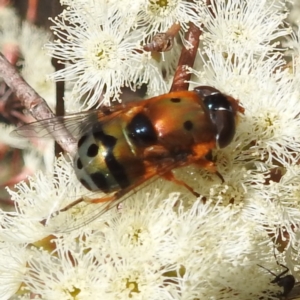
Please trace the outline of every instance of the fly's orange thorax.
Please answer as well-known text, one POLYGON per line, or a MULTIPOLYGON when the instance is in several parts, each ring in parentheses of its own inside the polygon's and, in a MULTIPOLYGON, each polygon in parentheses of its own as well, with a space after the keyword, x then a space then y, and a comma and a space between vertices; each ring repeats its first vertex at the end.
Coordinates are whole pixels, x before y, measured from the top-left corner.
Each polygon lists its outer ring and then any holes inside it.
POLYGON ((172 97, 172 93, 168 94, 168 97, 159 97, 153 101, 147 103, 144 107, 144 111, 156 130, 158 137, 158 143, 166 148, 171 152, 189 151, 193 145, 215 141, 215 137, 216 133, 215 128, 210 119, 205 107, 196 94, 192 92, 182 92, 182 96, 176 93, 176 97, 172 97))

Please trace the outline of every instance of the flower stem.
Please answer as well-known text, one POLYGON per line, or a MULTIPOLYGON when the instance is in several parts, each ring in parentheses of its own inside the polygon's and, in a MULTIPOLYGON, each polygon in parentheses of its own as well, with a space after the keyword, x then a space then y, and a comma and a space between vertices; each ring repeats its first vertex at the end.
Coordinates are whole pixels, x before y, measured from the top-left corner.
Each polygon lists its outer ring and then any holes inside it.
POLYGON ((176 71, 174 77, 170 92, 184 90, 188 90, 189 85, 188 81, 190 80, 191 75, 188 69, 191 67, 193 67, 198 48, 199 44, 199 39, 201 32, 200 28, 191 22, 190 23, 189 29, 186 34, 185 39, 193 46, 188 48, 183 46, 181 53, 176 71))

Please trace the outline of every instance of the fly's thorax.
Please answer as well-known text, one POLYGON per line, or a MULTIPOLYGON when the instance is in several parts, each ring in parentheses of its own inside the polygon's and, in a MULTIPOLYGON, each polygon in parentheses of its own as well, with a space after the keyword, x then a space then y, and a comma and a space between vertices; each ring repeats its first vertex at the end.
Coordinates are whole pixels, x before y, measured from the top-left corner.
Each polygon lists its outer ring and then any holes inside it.
POLYGON ((94 191, 100 190, 107 193, 116 191, 130 186, 135 180, 137 176, 141 176, 144 171, 144 166, 141 160, 133 152, 124 134, 123 126, 119 119, 103 124, 97 123, 92 127, 91 131, 82 136, 78 142, 78 151, 74 161, 74 166, 77 177, 82 184, 88 189, 94 191))
POLYGON ((210 119, 209 114, 204 110, 202 105, 193 98, 189 97, 182 97, 178 98, 165 98, 159 101, 153 103, 149 103, 144 109, 155 129, 160 144, 162 144, 172 152, 172 149, 187 149, 196 144, 214 141, 216 133, 216 130, 210 119))

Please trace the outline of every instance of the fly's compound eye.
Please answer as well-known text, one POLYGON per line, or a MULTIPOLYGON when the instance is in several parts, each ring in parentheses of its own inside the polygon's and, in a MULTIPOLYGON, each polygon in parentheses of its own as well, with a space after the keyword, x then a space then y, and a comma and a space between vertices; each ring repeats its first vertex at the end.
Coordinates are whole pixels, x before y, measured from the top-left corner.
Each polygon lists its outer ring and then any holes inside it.
POLYGON ((157 142, 157 135, 155 130, 151 122, 147 116, 141 113, 137 113, 139 114, 135 115, 127 126, 128 135, 133 142, 137 145, 142 146, 148 146, 152 145, 157 142))
POLYGON ((231 104, 228 100, 221 92, 215 92, 205 96, 203 102, 207 108, 212 122, 215 125, 217 133, 216 137, 216 141, 219 148, 223 148, 227 146, 232 140, 234 136, 235 132, 235 114, 231 104))

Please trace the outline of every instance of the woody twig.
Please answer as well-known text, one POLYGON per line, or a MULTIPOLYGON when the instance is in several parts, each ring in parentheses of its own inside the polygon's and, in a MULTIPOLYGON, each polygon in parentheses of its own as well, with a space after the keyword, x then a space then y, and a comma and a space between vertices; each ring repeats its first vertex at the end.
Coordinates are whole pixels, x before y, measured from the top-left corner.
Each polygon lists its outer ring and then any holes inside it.
POLYGON ((189 30, 186 34, 185 38, 191 45, 191 47, 187 48, 183 46, 179 60, 178 66, 177 66, 170 92, 184 90, 188 90, 189 85, 188 81, 190 80, 191 75, 188 69, 191 67, 193 67, 198 48, 199 44, 199 40, 201 32, 200 28, 194 24, 190 22, 189 30))
MULTIPOLYGON (((26 108, 31 115, 37 120, 43 120, 55 117, 49 106, 47 105, 46 101, 33 90, 33 88, 28 85, 18 72, 15 67, 11 65, 3 55, 4 54, 0 53, 0 75, 3 79, 20 101, 22 106, 26 108)), ((51 131, 51 134, 58 144, 60 144, 63 149, 69 153, 74 154, 75 149, 76 141, 63 126, 60 126, 60 131, 51 131)))

